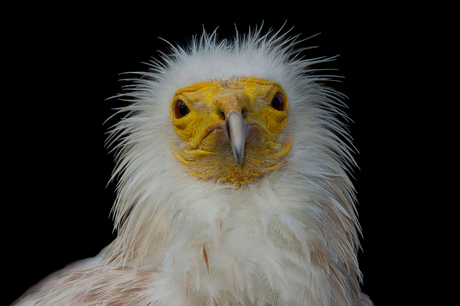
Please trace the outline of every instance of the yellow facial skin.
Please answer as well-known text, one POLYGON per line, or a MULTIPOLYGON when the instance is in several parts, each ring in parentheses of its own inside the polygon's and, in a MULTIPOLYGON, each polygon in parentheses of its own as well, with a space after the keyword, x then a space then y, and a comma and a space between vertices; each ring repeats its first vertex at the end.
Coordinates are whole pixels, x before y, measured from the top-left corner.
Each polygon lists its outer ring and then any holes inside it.
POLYGON ((230 184, 239 187, 246 183, 252 183, 265 174, 277 168, 283 161, 290 148, 292 140, 290 134, 285 129, 288 118, 289 106, 287 97, 283 89, 278 83, 256 78, 243 78, 235 80, 222 82, 204 82, 192 85, 178 90, 172 100, 170 110, 171 120, 173 128, 178 137, 172 141, 173 153, 188 169, 190 174, 206 180, 212 180, 225 184, 230 184), (231 110, 237 110, 242 116, 247 126, 245 149, 243 163, 239 165, 234 156, 225 128, 225 119, 231 110), (275 109, 271 103, 276 94, 280 94, 284 100, 284 109, 275 109), (182 117, 177 115, 177 101, 182 101, 188 108, 189 112, 182 117))

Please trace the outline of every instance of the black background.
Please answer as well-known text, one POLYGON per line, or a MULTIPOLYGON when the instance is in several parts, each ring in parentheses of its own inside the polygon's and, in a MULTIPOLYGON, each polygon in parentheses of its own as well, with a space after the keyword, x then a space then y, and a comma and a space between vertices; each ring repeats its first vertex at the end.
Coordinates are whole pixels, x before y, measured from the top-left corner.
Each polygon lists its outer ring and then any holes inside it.
MULTIPOLYGON (((346 77, 343 82, 330 85, 347 95, 348 114, 354 122, 350 124, 350 130, 359 153, 356 158, 360 168, 354 174, 359 203, 358 209, 364 237, 359 259, 364 278, 363 291, 371 296, 376 305, 393 304, 394 296, 388 291, 405 286, 404 279, 396 276, 405 255, 401 247, 411 243, 400 238, 410 236, 410 228, 402 227, 403 211, 407 196, 403 166, 408 158, 409 137, 412 127, 405 123, 405 110, 411 102, 405 95, 401 81, 408 63, 401 64, 411 44, 417 44, 417 38, 410 35, 412 25, 401 27, 402 13, 380 7, 340 6, 333 4, 295 6, 278 3, 262 8, 251 9, 243 5, 196 6, 189 8, 179 5, 170 8, 147 5, 110 7, 29 7, 19 22, 10 24, 8 50, 11 54, 4 61, 14 66, 6 92, 10 93, 7 104, 16 110, 3 113, 6 119, 12 119, 5 131, 4 150, 9 156, 4 166, 9 175, 2 202, 6 212, 3 216, 6 273, 8 290, 1 297, 9 304, 27 289, 49 274, 74 261, 95 255, 115 238, 109 213, 115 197, 115 183, 107 185, 114 165, 112 156, 104 147, 105 133, 120 117, 102 123, 113 113, 112 109, 127 104, 121 101, 105 99, 122 92, 121 72, 148 70, 144 62, 158 56, 157 50, 166 50, 168 45, 157 37, 184 45, 191 35, 202 33, 203 25, 209 33, 219 26, 220 37, 233 36, 235 24, 241 32, 260 24, 264 19, 264 29, 279 29, 286 21, 285 30, 294 26, 293 35, 301 33, 303 38, 322 32, 300 46, 320 46, 303 54, 308 57, 341 55, 337 60, 322 67, 340 69, 332 73, 346 77)), ((401 296, 397 299, 401 302, 406 298, 401 296)))

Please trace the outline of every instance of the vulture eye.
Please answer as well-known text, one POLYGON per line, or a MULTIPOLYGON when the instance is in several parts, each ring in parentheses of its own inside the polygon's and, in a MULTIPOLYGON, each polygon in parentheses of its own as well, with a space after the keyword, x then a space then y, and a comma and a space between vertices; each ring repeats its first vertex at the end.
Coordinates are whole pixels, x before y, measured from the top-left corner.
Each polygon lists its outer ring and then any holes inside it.
POLYGON ((280 93, 277 93, 272 100, 270 106, 279 111, 283 111, 285 108, 285 101, 283 97, 280 93))
POLYGON ((175 112, 175 117, 178 119, 183 117, 189 113, 190 111, 188 107, 186 105, 182 100, 177 100, 175 106, 174 110, 175 112))

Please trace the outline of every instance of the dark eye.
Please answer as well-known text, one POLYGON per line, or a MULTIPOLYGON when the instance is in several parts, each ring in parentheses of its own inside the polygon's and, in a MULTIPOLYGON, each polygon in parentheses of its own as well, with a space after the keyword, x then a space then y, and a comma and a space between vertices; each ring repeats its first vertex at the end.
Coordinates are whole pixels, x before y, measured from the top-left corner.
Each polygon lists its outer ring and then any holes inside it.
POLYGON ((188 107, 186 105, 182 100, 177 100, 175 106, 174 112, 175 110, 175 117, 178 119, 183 117, 189 113, 190 111, 188 107))
POLYGON ((270 106, 279 111, 283 111, 285 108, 285 101, 283 97, 280 93, 277 93, 272 100, 270 106))

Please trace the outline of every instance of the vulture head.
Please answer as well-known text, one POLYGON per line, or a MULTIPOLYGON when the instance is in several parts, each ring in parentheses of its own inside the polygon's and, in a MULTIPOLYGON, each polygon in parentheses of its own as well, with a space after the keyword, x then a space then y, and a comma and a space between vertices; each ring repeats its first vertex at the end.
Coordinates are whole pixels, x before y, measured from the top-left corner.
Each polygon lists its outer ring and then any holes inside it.
POLYGON ((265 34, 258 28, 244 35, 237 33, 233 39, 219 39, 216 32, 194 37, 186 47, 170 45, 170 50, 151 62, 149 70, 140 74, 120 97, 130 103, 119 111, 126 114, 111 130, 110 138, 117 162, 112 179, 118 179, 116 202, 112 211, 119 236, 94 259, 61 271, 59 282, 32 293, 55 306, 72 298, 98 302, 102 305, 219 305, 373 305, 359 289, 360 275, 357 259, 359 225, 356 217, 354 188, 347 174, 355 166, 350 138, 342 119, 348 119, 341 109, 343 95, 324 85, 333 77, 317 74, 317 65, 333 59, 327 57, 312 59, 303 57, 298 37, 271 31, 265 34))

